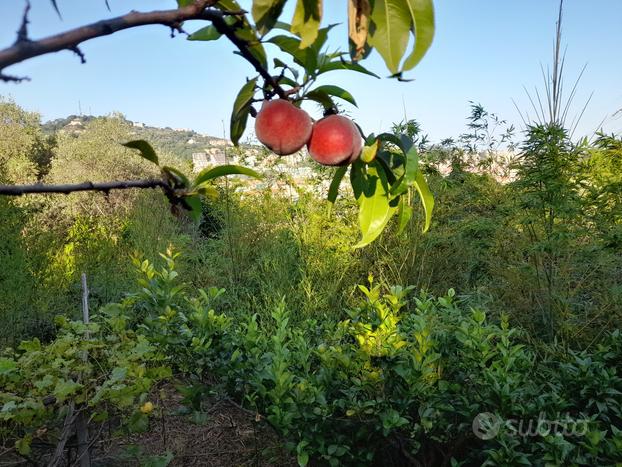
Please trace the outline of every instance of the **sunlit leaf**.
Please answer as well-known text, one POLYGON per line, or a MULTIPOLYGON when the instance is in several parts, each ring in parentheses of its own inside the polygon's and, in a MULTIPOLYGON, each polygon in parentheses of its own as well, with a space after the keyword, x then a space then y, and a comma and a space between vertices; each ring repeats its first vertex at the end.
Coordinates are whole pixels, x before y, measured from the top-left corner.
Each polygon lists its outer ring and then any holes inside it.
POLYGON ((375 240, 383 231, 392 215, 396 212, 396 207, 392 206, 388 197, 386 176, 382 167, 374 163, 368 165, 366 185, 357 198, 359 206, 359 224, 362 235, 361 239, 353 248, 360 248, 367 245, 375 240))
POLYGON ((263 178, 260 174, 253 170, 242 166, 234 165, 221 165, 211 168, 203 169, 197 176, 194 182, 194 189, 199 189, 207 182, 216 178, 228 175, 244 175, 259 179, 263 178))
POLYGON ((431 224, 432 214, 434 206, 434 198, 424 177, 421 171, 417 171, 416 179, 414 185, 417 190, 419 194, 422 205, 424 209, 425 217, 425 222, 423 232, 425 232, 429 230, 431 224))
POLYGON ((432 0, 405 0, 408 7, 411 13, 416 37, 414 48, 410 55, 408 56, 403 65, 403 70, 409 70, 413 68, 418 64, 432 44, 435 28, 434 9, 432 0))
POLYGON ((376 139, 370 144, 364 146, 360 157, 363 162, 368 163, 372 162, 376 157, 380 144, 380 140, 376 139))
POLYGON ((290 31, 298 35, 301 39, 299 48, 305 48, 311 45, 317 38, 322 15, 322 0, 297 0, 297 3, 291 25, 290 31))
POLYGON ((146 159, 156 164, 159 164, 158 158, 156 152, 149 143, 143 140, 135 140, 123 144, 123 146, 133 149, 139 150, 141 156, 146 159))
POLYGON ((390 72, 394 74, 400 72, 400 64, 407 48, 410 36, 412 18, 406 2, 403 0, 375 0, 371 16, 372 24, 368 41, 370 45, 378 51, 390 72))

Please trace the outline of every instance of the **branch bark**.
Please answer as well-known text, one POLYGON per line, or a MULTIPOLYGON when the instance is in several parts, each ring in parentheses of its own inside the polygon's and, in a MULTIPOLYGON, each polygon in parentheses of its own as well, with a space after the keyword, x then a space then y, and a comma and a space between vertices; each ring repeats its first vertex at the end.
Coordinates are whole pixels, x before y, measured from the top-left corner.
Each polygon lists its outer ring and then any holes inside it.
MULTIPOLYGON (((113 34, 122 30, 143 26, 160 24, 181 32, 181 24, 188 20, 203 20, 210 21, 239 49, 240 53, 271 86, 279 96, 284 98, 288 95, 281 87, 277 81, 250 51, 248 43, 236 35, 234 29, 225 22, 224 18, 229 15, 236 14, 244 14, 244 12, 227 12, 211 8, 218 0, 196 0, 191 5, 171 10, 161 10, 149 12, 139 12, 133 11, 125 15, 97 22, 38 40, 32 40, 25 35, 24 25, 20 29, 17 40, 13 45, 0 51, 0 81, 21 81, 29 78, 10 76, 2 73, 5 68, 35 57, 64 50, 76 52, 84 63, 84 57, 79 48, 82 43, 95 38, 113 34)), ((23 24, 27 24, 27 10, 24 16, 23 24)))
POLYGON ((19 196, 36 193, 40 194, 49 193, 54 193, 69 194, 73 192, 86 191, 99 191, 107 193, 111 190, 116 189, 147 188, 162 188, 166 192, 170 191, 170 186, 162 180, 156 179, 150 179, 146 180, 139 180, 121 181, 97 183, 89 182, 85 182, 78 184, 52 185, 37 184, 31 185, 0 185, 0 195, 15 196, 19 196))
POLYGON ((188 6, 172 10, 163 10, 148 12, 139 12, 133 11, 125 15, 101 21, 73 29, 62 33, 38 40, 31 40, 18 33, 18 39, 14 45, 0 51, 0 70, 12 65, 34 57, 64 50, 74 50, 82 43, 91 39, 108 35, 126 29, 148 25, 159 24, 177 29, 183 21, 196 19, 209 20, 216 18, 222 18, 223 13, 217 10, 207 10, 208 7, 216 3, 216 0, 197 0, 188 6))

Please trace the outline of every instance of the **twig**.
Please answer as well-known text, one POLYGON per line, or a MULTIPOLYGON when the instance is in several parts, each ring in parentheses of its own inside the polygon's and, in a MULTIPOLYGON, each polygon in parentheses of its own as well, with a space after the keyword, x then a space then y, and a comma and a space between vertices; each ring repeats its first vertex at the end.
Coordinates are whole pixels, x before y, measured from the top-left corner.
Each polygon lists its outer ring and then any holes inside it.
POLYGON ((78 184, 50 185, 39 184, 27 185, 0 185, 0 195, 17 196, 33 193, 37 193, 41 194, 48 193, 56 193, 69 194, 73 192, 86 191, 101 191, 107 193, 111 190, 116 189, 147 188, 163 188, 165 191, 170 189, 169 185, 162 180, 156 179, 150 179, 146 180, 139 180, 121 181, 97 183, 91 182, 85 182, 78 184))
MULTIPOLYGON (((200 19, 204 20, 223 19, 224 13, 218 10, 207 10, 207 8, 215 4, 217 0, 197 0, 190 5, 178 9, 147 12, 131 12, 125 15, 101 21, 73 29, 62 33, 38 40, 31 40, 25 37, 27 20, 28 6, 23 19, 16 43, 9 47, 0 51, 0 71, 9 66, 37 56, 64 50, 74 50, 80 44, 91 39, 112 34, 118 31, 135 27, 158 24, 170 27, 174 27, 187 20, 200 19)), ((0 74, 0 78, 4 79, 4 75, 0 74)))
POLYGON ((28 25, 29 23, 28 16, 31 6, 30 1, 26 0, 26 4, 23 15, 21 25, 17 33, 17 38, 15 44, 16 45, 22 42, 29 42, 28 33, 28 25))
POLYGON ((48 467, 55 467, 59 465, 62 459, 66 443, 70 436, 73 430, 73 424, 77 414, 74 410, 74 403, 70 402, 67 415, 66 415, 61 436, 55 450, 54 454, 52 458, 48 464, 48 467))

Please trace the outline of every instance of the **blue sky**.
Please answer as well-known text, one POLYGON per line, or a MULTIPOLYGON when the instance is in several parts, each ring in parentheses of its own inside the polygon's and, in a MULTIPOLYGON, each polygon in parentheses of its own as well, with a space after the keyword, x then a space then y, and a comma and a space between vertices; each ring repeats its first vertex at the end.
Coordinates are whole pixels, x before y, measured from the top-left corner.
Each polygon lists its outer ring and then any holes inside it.
MULTIPOLYGON (((366 132, 380 132, 404 117, 404 107, 408 118, 416 118, 434 141, 463 133, 470 100, 482 103, 486 109, 521 127, 522 123, 511 99, 524 111, 529 111, 529 102, 522 87, 542 87, 541 65, 551 63, 558 0, 436 0, 437 31, 433 45, 424 60, 409 75, 416 81, 405 83, 344 72, 329 73, 322 83, 341 85, 351 91, 359 104, 358 108, 344 107, 366 132)), ((223 121, 226 131, 233 101, 246 76, 253 75, 250 65, 232 53, 232 47, 224 40, 209 43, 189 42, 182 37, 171 39, 167 29, 160 26, 148 26, 89 41, 82 46, 88 64, 81 65, 78 58, 68 51, 33 59, 5 70, 9 74, 30 76, 33 81, 20 84, 0 83, 0 94, 11 97, 26 109, 40 112, 45 120, 81 112, 98 115, 120 111, 130 119, 153 125, 192 129, 216 136, 223 136, 223 121)), ((612 116, 622 105, 622 27, 622 0, 565 0, 564 40, 568 47, 566 66, 568 88, 585 63, 587 67, 575 100, 574 113, 578 113, 592 92, 593 98, 577 130, 577 136, 592 133, 605 118, 604 129, 609 132, 622 132, 622 116, 612 116)), ((103 0, 57 0, 63 14, 63 21, 57 17, 48 0, 32 0, 30 32, 32 38, 38 38, 76 26, 135 10, 166 9, 175 6, 175 0, 109 0, 113 13, 107 11, 103 0)), ((13 43, 23 9, 23 2, 16 0, 0 1, 0 48, 13 43)), ((345 21, 346 0, 325 0, 325 24, 345 21)), ((332 48, 347 49, 347 30, 343 25, 334 29, 328 45, 332 48)), ((388 75, 380 57, 373 55, 363 64, 382 76, 388 75)), ((293 0, 282 19, 290 21, 293 0)), ((191 31, 197 28, 189 23, 185 28, 191 31)))

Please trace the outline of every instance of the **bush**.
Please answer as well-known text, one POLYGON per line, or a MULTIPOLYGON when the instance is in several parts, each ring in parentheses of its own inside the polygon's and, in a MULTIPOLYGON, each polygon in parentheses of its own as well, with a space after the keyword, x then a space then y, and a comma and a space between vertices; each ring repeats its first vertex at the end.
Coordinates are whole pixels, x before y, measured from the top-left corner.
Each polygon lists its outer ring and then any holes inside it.
MULTIPOLYGON (((287 446, 298 455, 299 464, 304 465, 311 459, 329 465, 385 463, 388 458, 431 465, 454 463, 498 465, 551 463, 601 465, 620 461, 622 379, 618 372, 622 346, 622 336, 617 330, 592 351, 575 352, 554 343, 539 353, 527 346, 526 336, 508 324, 507 319, 492 323, 481 309, 464 307, 451 289, 446 296, 437 298, 425 294, 409 299, 411 288, 393 287, 385 291, 370 278, 370 287, 357 286, 366 298, 338 324, 309 319, 292 324, 289 311, 283 303, 273 308, 270 316, 254 314, 234 318, 214 310, 223 290, 199 291, 197 298, 189 298, 176 283, 174 254, 165 255, 167 266, 157 270, 148 261, 138 264, 146 278, 141 283, 142 291, 126 300, 122 306, 138 311, 144 318, 145 333, 169 358, 169 363, 201 381, 206 377, 215 378, 221 391, 264 416, 287 441, 287 446), (585 427, 579 434, 545 433, 543 422, 585 427), (493 425, 476 437, 473 424, 479 414, 492 414, 493 425), (531 424, 526 432, 522 422, 531 424)), ((195 400, 195 409, 201 409, 201 403, 195 400)))

